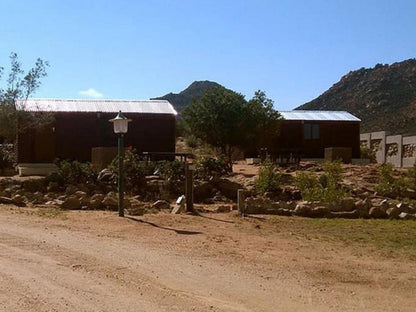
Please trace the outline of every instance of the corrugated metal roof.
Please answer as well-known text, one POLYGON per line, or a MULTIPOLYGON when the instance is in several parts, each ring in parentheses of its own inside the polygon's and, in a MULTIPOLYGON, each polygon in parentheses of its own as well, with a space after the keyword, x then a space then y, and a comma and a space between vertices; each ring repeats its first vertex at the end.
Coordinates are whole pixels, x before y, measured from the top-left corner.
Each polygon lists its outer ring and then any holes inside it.
POLYGON ((120 110, 124 113, 139 113, 162 114, 170 114, 177 115, 177 112, 169 102, 165 100, 100 100, 78 99, 29 99, 25 100, 17 100, 17 108, 27 111, 33 112, 38 111, 61 112, 92 112, 115 113, 119 112, 120 110))
POLYGON ((279 112, 285 120, 295 120, 316 121, 361 121, 360 119, 349 113, 345 111, 328 111, 296 110, 292 110, 294 111, 279 112))

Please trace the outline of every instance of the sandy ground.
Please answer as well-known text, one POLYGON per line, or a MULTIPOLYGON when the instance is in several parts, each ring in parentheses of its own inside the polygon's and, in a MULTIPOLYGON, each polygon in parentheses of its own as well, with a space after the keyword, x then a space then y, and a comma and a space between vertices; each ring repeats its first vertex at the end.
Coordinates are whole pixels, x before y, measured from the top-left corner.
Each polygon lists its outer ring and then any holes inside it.
POLYGON ((290 230, 290 225, 280 230, 273 222, 259 218, 241 218, 234 214, 204 214, 200 216, 162 214, 120 218, 113 212, 91 211, 66 212, 53 218, 40 217, 36 208, 19 208, 0 205, 0 311, 416 311, 416 262, 404 259, 389 259, 343 246, 296 235, 296 229, 290 230))

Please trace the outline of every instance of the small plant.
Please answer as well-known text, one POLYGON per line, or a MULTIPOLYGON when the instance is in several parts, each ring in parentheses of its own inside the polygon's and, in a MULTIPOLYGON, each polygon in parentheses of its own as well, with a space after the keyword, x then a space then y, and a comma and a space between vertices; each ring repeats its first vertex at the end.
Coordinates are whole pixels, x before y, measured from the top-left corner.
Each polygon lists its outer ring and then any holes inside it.
POLYGON ((221 155, 217 157, 213 156, 214 157, 202 157, 196 161, 196 175, 199 179, 206 180, 210 179, 213 175, 225 175, 230 173, 230 167, 228 159, 225 156, 221 155))
POLYGON ((191 135, 192 136, 187 137, 185 140, 186 145, 190 148, 193 149, 197 147, 198 145, 198 140, 195 136, 191 135))
POLYGON ((282 175, 278 170, 277 166, 272 162, 268 158, 260 168, 258 178, 255 182, 255 188, 258 193, 271 192, 276 192, 281 189, 282 175))
POLYGON ((372 149, 368 147, 364 146, 361 146, 360 151, 362 160, 363 159, 369 159, 370 161, 370 163, 376 163, 376 152, 372 149))
MULTIPOLYGON (((138 191, 146 185, 145 177, 148 173, 145 163, 139 160, 138 156, 134 150, 126 149, 124 155, 123 165, 124 169, 124 185, 126 191, 133 192, 138 191)), ((111 171, 118 175, 118 167, 119 159, 117 156, 111 163, 108 167, 111 171)))
POLYGON ((305 200, 314 201, 320 201, 328 203, 336 203, 342 200, 345 196, 345 190, 341 189, 340 183, 342 180, 342 169, 341 164, 338 160, 334 162, 326 162, 323 167, 324 171, 322 175, 319 178, 316 173, 309 173, 301 172, 296 175, 296 186, 301 190, 302 196, 305 200))
POLYGON ((90 163, 82 163, 78 161, 68 161, 64 160, 56 163, 58 170, 56 173, 51 174, 48 178, 49 181, 59 183, 60 185, 82 183, 95 183, 97 176, 96 170, 92 167, 90 163))
POLYGON ((13 167, 14 159, 13 145, 1 145, 0 143, 0 169, 10 168, 13 167))
MULTIPOLYGON (((406 190, 408 186, 409 182, 403 177, 395 178, 394 175, 394 169, 393 164, 387 163, 380 166, 379 173, 379 179, 378 183, 375 188, 375 189, 379 194, 393 198, 402 197, 406 190)), ((409 174, 413 175, 413 171, 409 174)))

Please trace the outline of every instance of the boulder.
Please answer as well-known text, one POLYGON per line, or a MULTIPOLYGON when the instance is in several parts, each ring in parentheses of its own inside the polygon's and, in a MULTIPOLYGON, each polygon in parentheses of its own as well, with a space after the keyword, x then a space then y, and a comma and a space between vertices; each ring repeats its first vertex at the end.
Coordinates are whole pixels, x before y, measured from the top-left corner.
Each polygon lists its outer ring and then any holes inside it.
POLYGON ((61 205, 61 209, 68 210, 77 210, 81 208, 81 203, 79 199, 75 196, 71 195, 73 196, 68 196, 63 202, 61 205))
POLYGON ((75 197, 76 196, 78 198, 83 198, 87 196, 87 193, 83 191, 77 190, 79 191, 77 191, 73 193, 75 197))
POLYGON ((407 212, 403 212, 399 214, 398 218, 402 220, 416 220, 416 216, 415 214, 405 213, 407 212))
POLYGON ((297 216, 308 217, 312 216, 312 209, 313 209, 311 205, 303 203, 301 203, 297 205, 293 212, 293 214, 297 216))
POLYGON ((371 207, 371 205, 367 197, 366 199, 362 199, 355 202, 355 206, 358 212, 360 218, 368 218, 369 214, 369 210, 371 207))
POLYGON ((220 205, 215 208, 214 212, 219 213, 227 213, 231 211, 232 209, 233 208, 229 205, 220 205))
POLYGON ((400 214, 402 211, 401 209, 396 206, 397 207, 391 207, 386 210, 386 213, 389 219, 397 219, 400 214))
POLYGON ((286 216, 291 216, 293 213, 293 211, 289 209, 282 208, 278 208, 277 210, 276 208, 276 213, 277 215, 286 216))
POLYGON ((323 206, 318 206, 313 208, 312 208, 310 216, 316 218, 325 218, 329 216, 331 211, 329 207, 323 206))
POLYGON ((33 178, 23 181, 22 186, 24 189, 30 192, 45 192, 46 190, 47 182, 46 178, 33 178))
POLYGON ((17 194, 12 197, 12 201, 14 205, 22 207, 26 206, 25 202, 26 198, 23 196, 19 194, 17 194))
POLYGON ((59 184, 56 182, 49 182, 47 186, 47 192, 59 192, 60 190, 59 184))
POLYGON ((237 199, 237 191, 244 188, 241 184, 231 181, 227 179, 218 179, 215 184, 215 187, 225 196, 230 199, 235 200, 237 199))
POLYGON ((104 198, 102 202, 102 204, 112 210, 117 209, 118 207, 118 200, 117 195, 113 192, 109 192, 104 198))
POLYGON ((152 208, 154 208, 160 210, 167 209, 171 209, 170 203, 168 201, 164 200, 158 200, 152 204, 152 208))
POLYGON ((357 210, 350 211, 332 212, 330 213, 329 217, 334 218, 339 218, 352 219, 356 219, 360 217, 359 211, 356 209, 357 210))
POLYGON ((369 217, 374 218, 386 218, 387 216, 387 214, 384 209, 379 206, 374 206, 376 207, 371 207, 369 211, 369 217))
POLYGON ((213 197, 214 193, 214 188, 212 184, 208 182, 204 182, 194 187, 194 201, 197 202, 202 202, 207 199, 213 197))
POLYGON ((100 171, 97 177, 97 181, 102 182, 109 182, 114 181, 116 177, 114 173, 111 170, 107 169, 102 169, 104 170, 100 171))
POLYGON ((77 187, 73 185, 68 185, 65 190, 65 194, 67 195, 71 195, 78 191, 77 187))

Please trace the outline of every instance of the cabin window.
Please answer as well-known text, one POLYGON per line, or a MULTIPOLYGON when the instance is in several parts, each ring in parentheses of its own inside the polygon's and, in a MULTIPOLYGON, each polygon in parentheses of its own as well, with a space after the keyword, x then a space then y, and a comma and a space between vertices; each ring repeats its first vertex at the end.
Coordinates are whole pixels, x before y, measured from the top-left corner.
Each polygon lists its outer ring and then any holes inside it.
POLYGON ((308 140, 313 139, 319 139, 319 134, 320 130, 319 128, 319 124, 304 124, 304 138, 308 140))

